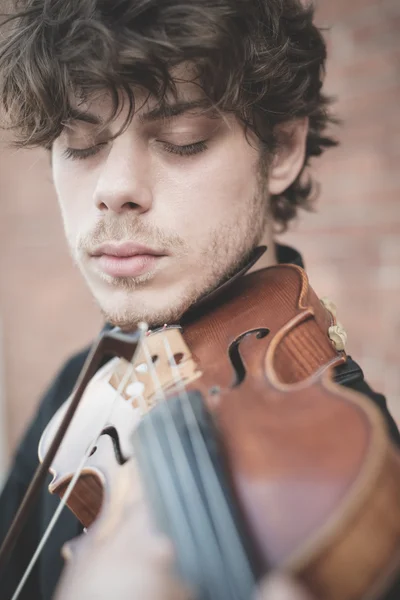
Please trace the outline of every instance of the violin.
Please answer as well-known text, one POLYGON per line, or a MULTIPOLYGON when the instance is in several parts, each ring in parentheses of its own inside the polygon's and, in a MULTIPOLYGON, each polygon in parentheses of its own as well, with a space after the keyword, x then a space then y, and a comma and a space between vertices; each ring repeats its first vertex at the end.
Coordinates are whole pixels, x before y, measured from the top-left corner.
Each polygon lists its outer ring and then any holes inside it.
POLYGON ((89 358, 72 397, 60 408, 44 432, 38 449, 43 469, 54 474, 49 490, 61 496, 91 535, 106 517, 111 493, 120 469, 134 460, 158 526, 174 543, 178 573, 199 599, 244 600, 250 598, 257 582, 269 570, 287 571, 316 597, 326 600, 360 600, 368 594, 376 599, 389 588, 399 569, 400 532, 400 456, 390 441, 383 419, 369 399, 332 382, 332 368, 347 360, 334 314, 320 302, 301 267, 281 265, 245 275, 243 271, 184 315, 179 325, 168 325, 150 332, 140 328, 131 335, 117 331, 104 334, 89 358), (98 371, 104 351, 116 356, 98 371))

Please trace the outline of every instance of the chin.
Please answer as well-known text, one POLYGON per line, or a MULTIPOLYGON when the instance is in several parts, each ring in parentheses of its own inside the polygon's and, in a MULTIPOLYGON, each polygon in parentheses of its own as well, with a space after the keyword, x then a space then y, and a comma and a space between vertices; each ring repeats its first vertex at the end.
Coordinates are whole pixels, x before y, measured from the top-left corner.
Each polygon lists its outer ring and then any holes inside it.
POLYGON ((166 324, 172 324, 178 322, 182 315, 196 299, 191 296, 175 296, 165 293, 165 291, 148 293, 142 293, 138 290, 130 292, 126 291, 116 291, 107 293, 107 299, 103 296, 96 299, 107 322, 122 329, 124 331, 133 331, 139 322, 145 322, 151 329, 166 324))
MULTIPOLYGON (((116 285, 117 281, 113 280, 113 286, 105 282, 95 282, 87 280, 93 294, 107 321, 125 331, 130 331, 136 327, 137 323, 144 322, 151 328, 179 322, 182 315, 200 298, 216 287, 221 279, 221 273, 212 273, 204 274, 201 282, 193 276, 184 278, 181 272, 179 279, 171 277, 160 281, 153 279, 134 286, 132 281, 119 281, 120 286, 116 285)), ((226 274, 222 270, 222 275, 226 274)))

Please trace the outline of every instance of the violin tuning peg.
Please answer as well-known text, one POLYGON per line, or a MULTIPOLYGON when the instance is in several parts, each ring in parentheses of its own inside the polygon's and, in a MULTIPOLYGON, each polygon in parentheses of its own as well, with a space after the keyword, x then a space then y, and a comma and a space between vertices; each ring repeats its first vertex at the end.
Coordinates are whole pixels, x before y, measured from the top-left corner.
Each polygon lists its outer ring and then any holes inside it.
POLYGON ((347 333, 341 324, 337 322, 337 324, 330 327, 328 331, 329 338, 330 338, 334 346, 337 351, 344 351, 347 341, 347 333))
POLYGON ((329 337, 337 351, 344 351, 347 341, 347 333, 341 323, 336 320, 337 314, 337 307, 328 297, 324 297, 319 300, 325 308, 330 312, 336 322, 335 324, 328 328, 328 333, 329 337))

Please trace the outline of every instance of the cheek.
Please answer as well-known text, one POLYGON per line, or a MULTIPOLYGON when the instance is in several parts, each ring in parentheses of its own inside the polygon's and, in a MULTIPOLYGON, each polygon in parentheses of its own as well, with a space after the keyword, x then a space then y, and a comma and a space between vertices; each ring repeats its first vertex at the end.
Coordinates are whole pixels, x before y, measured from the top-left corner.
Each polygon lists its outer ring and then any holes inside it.
POLYGON ((71 199, 76 197, 78 183, 78 179, 74 173, 74 169, 71 169, 70 165, 61 159, 57 152, 53 152, 52 168, 53 182, 64 221, 68 220, 70 212, 72 208, 71 204, 71 199))
POLYGON ((73 235, 84 229, 86 221, 88 226, 90 218, 88 207, 88 200, 91 196, 92 185, 86 174, 80 170, 78 171, 73 163, 63 160, 59 157, 53 155, 52 168, 53 181, 64 224, 65 229, 68 235, 73 235))
POLYGON ((175 170, 165 169, 159 171, 154 190, 156 212, 162 216, 162 222, 176 229, 180 227, 184 237, 201 235, 207 229, 214 229, 220 223, 236 219, 241 215, 243 205, 254 199, 258 187, 257 175, 258 153, 244 141, 245 145, 233 142, 215 150, 208 151, 193 160, 188 160, 187 165, 175 170))

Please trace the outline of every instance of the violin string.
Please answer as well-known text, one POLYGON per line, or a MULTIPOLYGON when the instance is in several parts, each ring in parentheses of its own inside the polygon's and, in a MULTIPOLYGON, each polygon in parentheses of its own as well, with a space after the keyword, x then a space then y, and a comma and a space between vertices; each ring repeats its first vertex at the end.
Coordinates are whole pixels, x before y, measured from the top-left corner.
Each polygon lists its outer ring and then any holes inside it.
MULTIPOLYGON (((144 431, 146 438, 146 446, 149 441, 154 442, 156 439, 156 447, 152 444, 152 451, 156 450, 157 458, 156 462, 150 452, 150 458, 153 463, 153 468, 155 472, 154 462, 158 464, 164 463, 164 467, 158 474, 158 479, 164 479, 163 489, 171 493, 165 493, 163 499, 169 507, 169 515, 174 521, 174 515, 179 514, 175 519, 175 526, 179 539, 180 545, 186 549, 186 555, 191 554, 193 563, 197 556, 196 549, 193 544, 193 540, 190 536, 190 530, 188 521, 186 527, 182 527, 182 521, 187 519, 182 505, 180 510, 177 514, 174 510, 181 502, 179 495, 173 486, 168 486, 169 481, 168 474, 168 464, 158 438, 153 422, 146 421, 144 431), (152 429, 152 439, 149 440, 148 431, 149 425, 152 429)), ((146 398, 141 393, 136 396, 139 398, 144 415, 148 410, 148 406, 146 398)), ((148 328, 145 323, 139 323, 138 328, 142 330, 141 343, 142 347, 148 328)), ((165 399, 165 395, 161 386, 155 390, 155 396, 159 400, 165 399)), ((132 380, 137 383, 141 383, 136 373, 136 369, 133 369, 131 376, 132 380)), ((147 356, 144 362, 148 362, 147 356)), ((140 348, 138 347, 138 355, 140 348)))
MULTIPOLYGON (((152 432, 146 431, 147 442, 151 441, 153 450, 156 444, 160 461, 153 459, 153 463, 164 463, 165 469, 156 469, 158 479, 163 479, 163 500, 169 507, 168 518, 174 520, 175 534, 178 538, 178 545, 184 552, 184 560, 188 559, 189 547, 192 558, 192 564, 198 564, 200 557, 206 563, 204 569, 208 574, 210 579, 214 581, 214 588, 217 593, 217 597, 224 600, 224 591, 221 587, 221 581, 218 575, 223 569, 223 562, 205 514, 200 495, 185 455, 172 415, 170 415, 170 425, 176 435, 181 456, 179 457, 174 453, 174 462, 177 471, 178 481, 184 481, 186 486, 189 486, 192 492, 191 504, 196 514, 196 522, 201 521, 200 530, 201 536, 192 530, 190 521, 185 510, 185 505, 180 498, 178 490, 172 485, 168 473, 169 465, 152 421, 146 423, 147 427, 151 426, 152 432), (210 543, 214 544, 217 555, 210 553, 210 543), (182 476, 182 458, 185 472, 182 476), (177 513, 177 506, 181 506, 181 510, 177 513), (179 520, 175 517, 179 513, 179 520), (185 525, 181 521, 185 519, 185 525), (179 538, 183 543, 179 544, 179 538), (148 440, 151 434, 152 439, 148 440)), ((161 407, 165 410, 170 408, 166 400, 161 407)), ((230 596, 228 600, 234 600, 230 596)))
MULTIPOLYGON (((170 521, 173 521, 175 533, 178 539, 178 546, 185 549, 185 560, 191 555, 191 564, 196 564, 198 557, 198 551, 195 546, 195 541, 190 533, 190 524, 186 515, 184 506, 175 487, 170 485, 170 478, 168 474, 168 469, 169 465, 157 434, 153 421, 150 419, 144 422, 143 431, 146 438, 145 447, 151 447, 153 451, 148 454, 148 457, 153 464, 153 471, 157 473, 157 479, 162 480, 161 485, 163 492, 163 501, 168 507, 168 514, 170 521), (161 464, 164 468, 156 469, 161 464), (154 450, 158 457, 153 456, 154 450), (181 509, 177 511, 177 506, 181 509)), ((153 372, 152 376, 153 384, 156 388, 156 392, 166 403, 166 397, 157 375, 153 372)), ((148 364, 154 365, 149 352, 147 352, 147 345, 142 342, 143 349, 146 355, 145 359, 148 364)), ((143 323, 138 326, 143 328, 143 323)), ((137 381, 137 375, 133 375, 137 381)))
POLYGON ((243 583, 243 576, 247 578, 245 589, 250 585, 254 585, 254 577, 250 567, 247 555, 244 550, 242 541, 239 535, 224 493, 213 464, 189 398, 188 392, 182 378, 167 336, 165 336, 163 342, 178 391, 178 395, 195 455, 197 459, 197 464, 202 481, 204 491, 207 497, 213 522, 221 540, 225 539, 224 554, 230 563, 230 573, 239 580, 237 584, 240 588, 243 583), (246 569, 246 573, 236 571, 239 563, 246 569))
MULTIPOLYGON (((190 524, 186 515, 184 506, 175 487, 170 485, 170 478, 168 475, 168 463, 158 437, 154 424, 151 420, 147 420, 144 424, 143 430, 146 439, 145 444, 147 448, 151 442, 152 453, 149 453, 148 457, 153 464, 152 466, 154 473, 157 469, 157 479, 162 480, 163 496, 163 500, 168 507, 168 513, 169 517, 174 523, 175 534, 178 539, 178 546, 185 549, 185 559, 191 558, 190 564, 195 564, 198 558, 198 551, 195 546, 194 540, 190 533, 190 524), (161 470, 156 467, 161 464, 163 467, 161 470), (154 450, 158 457, 153 456, 154 450), (178 506, 179 510, 175 510, 178 506)), ((167 401, 158 377, 156 383, 153 375, 153 384, 156 388, 154 391, 154 398, 157 403, 161 401, 167 401)), ((148 404, 143 394, 137 394, 137 397, 140 401, 143 412, 143 416, 148 410, 148 404)), ((145 362, 149 365, 154 365, 150 353, 146 353, 145 362)), ((134 371, 132 378, 135 382, 142 383, 134 371)), ((139 328, 146 328, 145 324, 139 324, 139 328)), ((151 367, 147 370, 150 371, 151 367)))
POLYGON ((175 487, 170 485, 170 478, 168 475, 168 463, 161 445, 153 422, 150 420, 144 422, 145 447, 151 446, 152 452, 148 453, 148 457, 152 463, 153 472, 157 472, 157 478, 163 491, 163 501, 167 507, 169 520, 173 525, 177 541, 178 547, 185 549, 185 558, 191 560, 191 564, 195 564, 195 562, 198 558, 198 552, 196 549, 194 540, 190 533, 190 524, 185 513, 184 506, 175 487), (161 465, 161 469, 156 467, 161 465))
POLYGON ((73 491, 75 485, 81 474, 86 462, 93 450, 112 413, 117 402, 121 397, 125 387, 134 369, 134 365, 140 342, 140 338, 136 349, 112 400, 110 408, 104 421, 101 428, 88 446, 86 451, 63 495, 58 506, 43 535, 40 540, 38 545, 25 571, 11 600, 17 600, 48 539, 58 520, 61 513, 73 491))
MULTIPOLYGON (((187 549, 188 553, 190 548, 192 557, 196 558, 196 552, 189 534, 189 526, 180 529, 180 543, 187 549)), ((133 397, 138 399, 142 410, 142 418, 148 411, 148 404, 146 399, 142 393, 138 393, 133 397)), ((179 496, 177 493, 173 493, 167 504, 169 504, 170 514, 174 514, 173 507, 179 506, 180 502, 179 496)), ((157 462, 165 462, 165 457, 160 445, 156 450, 158 455, 157 462)), ((165 483, 168 483, 167 474, 168 465, 164 464, 166 468, 161 470, 161 478, 165 472, 164 483, 164 489, 169 488, 165 483)), ((136 369, 134 368, 130 377, 131 380, 136 383, 142 383, 136 373, 136 369)), ((142 338, 143 340, 148 329, 146 323, 140 323, 139 327, 142 331, 142 338)), ((182 521, 182 517, 184 518, 183 507, 179 515, 179 521, 182 521)), ((158 443, 155 429, 153 430, 152 442, 156 438, 158 443)), ((146 426, 144 429, 146 437, 148 433, 146 426)), ((154 452, 154 443, 152 446, 154 452)), ((164 502, 166 499, 164 495, 164 502)))
MULTIPOLYGON (((202 525, 198 527, 197 539, 198 551, 203 554, 203 558, 207 566, 207 574, 212 577, 214 571, 215 587, 220 585, 220 573, 225 570, 223 557, 219 546, 215 537, 215 533, 210 525, 198 487, 191 469, 172 415, 170 407, 164 392, 156 370, 151 359, 151 354, 143 338, 142 345, 154 385, 160 392, 164 400, 163 404, 164 420, 169 422, 168 431, 169 435, 174 437, 174 444, 170 443, 170 447, 178 451, 173 454, 176 467, 180 472, 179 480, 186 483, 184 484, 191 489, 192 493, 190 507, 193 511, 196 522, 201 521, 202 525), (214 553, 210 552, 210 541, 214 548, 214 553), (220 563, 216 564, 215 558, 220 563), (200 533, 201 539, 198 538, 200 533)), ((223 598, 224 591, 220 589, 220 592, 216 593, 216 597, 223 598)), ((233 588, 232 591, 236 597, 237 588, 233 588)), ((155 436, 158 441, 158 437, 154 429, 155 436)), ((160 447, 162 456, 165 458, 160 447)), ((229 596, 233 600, 233 596, 229 596)))

